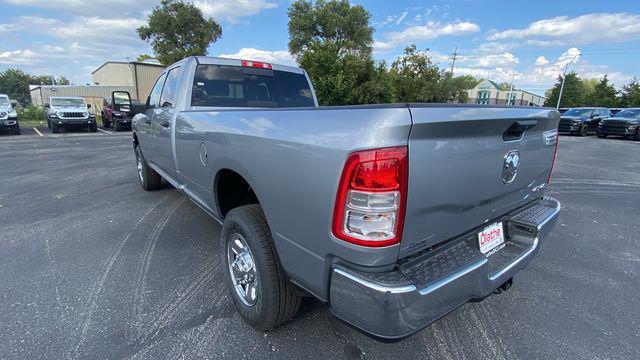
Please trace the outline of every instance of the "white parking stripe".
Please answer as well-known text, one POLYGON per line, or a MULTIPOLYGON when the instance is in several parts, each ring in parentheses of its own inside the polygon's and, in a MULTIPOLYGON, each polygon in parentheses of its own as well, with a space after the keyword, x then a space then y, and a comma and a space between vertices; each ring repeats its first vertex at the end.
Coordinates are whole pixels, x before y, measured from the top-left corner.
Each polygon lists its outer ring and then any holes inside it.
POLYGON ((33 127, 34 131, 41 137, 43 137, 43 134, 35 127, 33 127))
POLYGON ((98 128, 97 130, 103 132, 103 133, 112 134, 112 132, 108 131, 98 128))

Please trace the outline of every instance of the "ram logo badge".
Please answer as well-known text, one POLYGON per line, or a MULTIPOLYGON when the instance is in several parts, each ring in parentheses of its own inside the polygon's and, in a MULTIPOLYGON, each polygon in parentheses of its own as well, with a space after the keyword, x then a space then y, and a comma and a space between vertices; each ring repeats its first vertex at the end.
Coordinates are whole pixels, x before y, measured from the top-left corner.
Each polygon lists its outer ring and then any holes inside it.
POLYGON ((504 162, 502 176, 503 183, 506 184, 513 182, 518 172, 520 162, 519 157, 519 151, 513 150, 507 153, 504 158, 504 162))

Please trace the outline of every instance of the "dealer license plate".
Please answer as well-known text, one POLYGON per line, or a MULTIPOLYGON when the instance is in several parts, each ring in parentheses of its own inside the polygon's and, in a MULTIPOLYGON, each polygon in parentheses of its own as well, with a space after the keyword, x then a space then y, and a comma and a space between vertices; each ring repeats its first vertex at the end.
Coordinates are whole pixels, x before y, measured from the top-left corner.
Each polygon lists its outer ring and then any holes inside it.
POLYGON ((490 255, 494 253, 504 246, 504 239, 503 222, 498 222, 490 225, 486 227, 478 233, 479 248, 482 253, 490 255))

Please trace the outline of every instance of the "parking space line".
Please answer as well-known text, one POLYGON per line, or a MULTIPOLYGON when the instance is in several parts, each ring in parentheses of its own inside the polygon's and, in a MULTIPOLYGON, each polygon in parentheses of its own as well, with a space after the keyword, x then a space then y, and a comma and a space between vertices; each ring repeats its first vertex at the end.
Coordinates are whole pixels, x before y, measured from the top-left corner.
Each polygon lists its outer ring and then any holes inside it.
POLYGON ((34 131, 41 137, 43 137, 43 134, 35 127, 33 127, 34 131))
POLYGON ((108 131, 98 128, 97 130, 103 132, 103 133, 112 134, 112 132, 108 131))

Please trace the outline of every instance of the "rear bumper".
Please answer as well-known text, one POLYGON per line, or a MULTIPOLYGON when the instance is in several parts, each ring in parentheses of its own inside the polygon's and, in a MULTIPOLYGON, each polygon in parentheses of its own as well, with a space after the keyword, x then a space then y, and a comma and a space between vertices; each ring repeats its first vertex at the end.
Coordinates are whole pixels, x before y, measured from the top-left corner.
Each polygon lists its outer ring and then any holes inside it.
POLYGON ((357 328, 375 337, 387 339, 396 339, 405 337, 425 327, 469 300, 476 298, 484 298, 510 279, 531 261, 537 252, 541 242, 555 224, 560 210, 560 203, 552 198, 545 197, 537 202, 502 218, 507 236, 505 247, 488 258, 475 247, 476 230, 453 240, 440 247, 418 255, 399 265, 397 271, 381 274, 366 273, 340 266, 333 268, 330 287, 330 305, 332 313, 337 317, 357 328))

